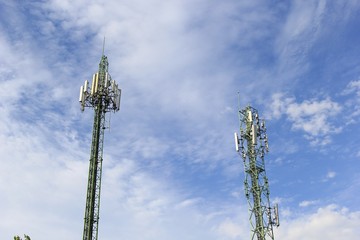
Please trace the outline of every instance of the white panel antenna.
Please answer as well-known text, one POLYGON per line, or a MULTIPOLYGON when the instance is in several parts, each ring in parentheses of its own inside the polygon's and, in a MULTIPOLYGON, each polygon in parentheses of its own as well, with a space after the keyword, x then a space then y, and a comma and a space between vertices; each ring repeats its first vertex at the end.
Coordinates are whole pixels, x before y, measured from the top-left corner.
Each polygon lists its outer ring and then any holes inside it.
POLYGON ((252 142, 255 146, 257 143, 257 127, 254 123, 252 126, 252 132, 251 130, 252 134, 252 142))
POLYGON ((278 204, 276 204, 274 208, 275 216, 275 223, 276 227, 279 227, 280 226, 279 213, 278 208, 278 204))
POLYGON ((104 88, 107 89, 108 88, 109 76, 108 72, 107 71, 105 75, 105 79, 104 88))
POLYGON ((88 88, 88 84, 89 84, 88 80, 85 80, 83 92, 84 90, 84 93, 87 92, 88 88))
POLYGON ((95 92, 95 83, 96 81, 95 80, 96 78, 94 73, 93 76, 91 88, 91 94, 92 96, 95 92))
POLYGON ((235 131, 234 136, 235 140, 235 144, 236 152, 239 152, 239 139, 237 134, 235 131))
POLYGON ((115 90, 115 80, 112 80, 111 83, 111 87, 114 92, 115 90))
POLYGON ((253 121, 252 114, 251 110, 248 110, 248 118, 249 122, 252 122, 253 121))
POLYGON ((84 99, 84 88, 82 85, 80 88, 79 102, 81 102, 82 103, 84 99))
POLYGON ((120 104, 121 96, 121 89, 118 89, 117 99, 116 104, 117 112, 120 108, 120 104))
POLYGON ((95 73, 95 85, 94 83, 95 86, 94 93, 97 93, 98 89, 98 84, 99 74, 97 73, 95 73))

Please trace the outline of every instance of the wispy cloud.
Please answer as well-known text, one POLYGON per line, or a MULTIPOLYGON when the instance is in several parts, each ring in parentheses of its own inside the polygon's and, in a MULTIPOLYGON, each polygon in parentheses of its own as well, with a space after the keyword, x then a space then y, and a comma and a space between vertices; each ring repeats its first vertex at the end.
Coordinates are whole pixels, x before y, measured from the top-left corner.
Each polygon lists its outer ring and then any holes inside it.
POLYGON ((349 98, 346 103, 346 104, 349 109, 350 107, 350 113, 348 114, 348 118, 346 122, 348 124, 353 124, 359 122, 358 117, 360 114, 360 99, 359 101, 360 93, 360 80, 356 80, 349 82, 345 89, 341 92, 342 95, 347 96, 351 96, 355 94, 356 96, 357 97, 349 98))
POLYGON ((343 93, 344 95, 349 94, 355 92, 357 95, 358 97, 360 94, 360 80, 354 80, 356 81, 351 81, 344 90, 343 93))

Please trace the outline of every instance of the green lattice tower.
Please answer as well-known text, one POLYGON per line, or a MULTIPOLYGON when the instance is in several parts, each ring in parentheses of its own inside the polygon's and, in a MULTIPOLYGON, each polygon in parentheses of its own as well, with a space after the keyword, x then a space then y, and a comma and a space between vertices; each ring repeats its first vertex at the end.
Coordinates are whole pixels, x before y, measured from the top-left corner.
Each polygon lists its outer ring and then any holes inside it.
POLYGON ((269 239, 274 240, 273 226, 279 226, 278 209, 276 204, 274 208, 270 207, 270 201, 269 197, 270 193, 268 180, 266 174, 264 157, 268 150, 268 140, 266 132, 265 121, 259 119, 257 110, 249 106, 242 110, 239 110, 240 130, 240 139, 235 132, 235 137, 236 151, 240 153, 243 159, 245 176, 244 184, 245 188, 245 196, 246 196, 249 208, 249 217, 251 229, 251 240, 265 240, 269 239))
POLYGON ((84 111, 85 107, 90 107, 94 109, 94 118, 91 149, 88 180, 86 200, 86 204, 84 221, 83 240, 98 240, 98 234, 99 217, 100 203, 101 182, 102 174, 103 148, 104 140, 105 120, 105 116, 107 112, 114 112, 119 111, 120 105, 121 91, 118 87, 117 83, 113 80, 108 72, 108 62, 107 57, 103 54, 100 62, 98 72, 93 75, 91 84, 86 80, 84 84, 80 89, 80 94, 79 101, 81 105, 81 110, 84 111))

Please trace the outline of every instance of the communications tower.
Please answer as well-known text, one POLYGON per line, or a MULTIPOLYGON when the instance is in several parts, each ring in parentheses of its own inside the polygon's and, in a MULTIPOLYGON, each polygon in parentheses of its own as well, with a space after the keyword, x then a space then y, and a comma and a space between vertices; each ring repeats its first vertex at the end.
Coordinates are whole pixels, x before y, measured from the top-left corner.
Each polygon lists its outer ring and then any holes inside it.
POLYGON ((94 118, 92 135, 92 139, 90 159, 85 212, 83 235, 83 240, 97 240, 98 236, 100 197, 102 170, 103 152, 105 121, 105 116, 107 112, 117 112, 120 107, 121 89, 119 89, 117 83, 111 77, 108 71, 108 61, 103 52, 99 65, 98 71, 93 75, 91 84, 90 85, 87 79, 84 84, 80 89, 80 94, 79 101, 81 105, 81 111, 84 111, 85 107, 90 107, 94 109, 94 118))
POLYGON ((270 205, 269 195, 270 195, 268 179, 266 175, 265 167, 264 156, 268 151, 268 140, 266 132, 265 121, 259 119, 258 113, 256 109, 248 105, 245 109, 239 110, 240 130, 240 136, 236 133, 234 134, 236 150, 242 157, 244 165, 245 178, 244 182, 245 188, 245 196, 246 196, 249 208, 249 218, 251 229, 251 240, 274 240, 273 226, 279 226, 279 221, 278 208, 277 203, 273 209, 270 205))

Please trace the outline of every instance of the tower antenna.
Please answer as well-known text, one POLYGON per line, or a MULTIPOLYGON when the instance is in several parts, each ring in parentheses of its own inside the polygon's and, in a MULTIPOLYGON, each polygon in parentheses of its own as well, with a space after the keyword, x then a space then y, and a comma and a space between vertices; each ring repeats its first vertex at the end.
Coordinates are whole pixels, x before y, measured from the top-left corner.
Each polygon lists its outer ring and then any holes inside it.
POLYGON ((87 107, 94 108, 94 117, 91 148, 86 201, 83 235, 83 240, 98 240, 99 211, 100 209, 100 196, 102 172, 103 152, 105 122, 105 116, 107 112, 115 112, 119 111, 120 107, 121 90, 115 80, 112 80, 111 76, 108 71, 108 62, 107 58, 104 54, 104 44, 103 47, 103 53, 99 65, 98 71, 93 75, 91 84, 90 85, 87 79, 84 84, 80 89, 80 95, 79 100, 82 112, 87 107))
POLYGON ((245 195, 247 199, 249 208, 249 217, 251 229, 251 240, 274 240, 273 226, 279 226, 278 206, 270 207, 270 202, 269 195, 270 195, 268 179, 266 175, 264 157, 268 150, 268 140, 266 132, 265 121, 260 119, 257 110, 250 106, 248 106, 244 109, 239 109, 240 133, 239 138, 237 133, 235 133, 235 146, 236 150, 242 157, 244 165, 245 179, 244 183, 245 189, 245 195))

